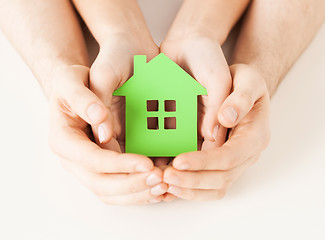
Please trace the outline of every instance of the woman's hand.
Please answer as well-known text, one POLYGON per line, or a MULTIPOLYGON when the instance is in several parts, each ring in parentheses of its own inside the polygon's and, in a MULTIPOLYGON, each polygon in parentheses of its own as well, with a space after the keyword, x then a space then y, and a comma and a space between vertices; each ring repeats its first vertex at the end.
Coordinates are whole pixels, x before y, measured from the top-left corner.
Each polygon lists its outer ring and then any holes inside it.
POLYGON ((164 180, 169 186, 168 193, 187 200, 213 200, 222 198, 233 182, 237 180, 248 167, 257 161, 262 151, 268 145, 270 137, 269 122, 269 109, 270 101, 265 82, 258 72, 249 66, 241 64, 237 64, 230 67, 233 79, 233 91, 223 103, 218 112, 218 119, 221 124, 226 127, 233 128, 230 132, 229 137, 225 144, 220 147, 209 146, 201 151, 181 154, 174 159, 172 166, 165 169, 164 174, 164 180), (236 118, 229 117, 230 112, 237 116, 236 118))
POLYGON ((124 152, 124 113, 122 112, 124 108, 123 97, 112 97, 113 92, 130 78, 133 72, 133 63, 134 55, 146 55, 149 61, 159 53, 159 49, 153 40, 137 1, 119 0, 109 0, 105 1, 99 0, 72 0, 75 6, 100 46, 100 51, 90 71, 90 88, 100 99, 108 110, 108 115, 106 119, 102 124, 92 127, 96 142, 103 148, 112 148, 116 151, 120 152, 124 152))
POLYGON ((199 135, 199 149, 203 149, 207 146, 221 146, 224 142, 227 130, 221 126, 217 117, 218 112, 221 105, 230 92, 232 82, 229 68, 221 48, 217 41, 207 36, 194 34, 180 38, 174 38, 169 34, 167 38, 163 43, 160 50, 189 73, 202 85, 207 89, 208 95, 200 97, 198 105, 199 107, 198 117, 199 135))
POLYGON ((159 168, 155 168, 151 160, 144 156, 133 154, 123 154, 108 146, 104 149, 100 148, 97 144, 92 141, 93 137, 89 124, 93 126, 97 126, 104 123, 107 119, 109 112, 105 105, 95 94, 88 89, 89 75, 89 68, 81 65, 65 67, 57 71, 53 79, 53 90, 50 99, 50 121, 49 142, 52 150, 62 158, 62 163, 64 167, 75 175, 83 183, 101 199, 106 203, 111 204, 142 204, 158 202, 162 200, 162 194, 166 193, 167 185, 162 180, 162 172, 159 168))
POLYGON ((150 60, 156 56, 159 52, 158 48, 151 38, 144 38, 136 34, 132 35, 130 29, 129 33, 126 32, 122 34, 121 33, 108 36, 106 41, 100 45, 100 51, 95 61, 90 70, 90 88, 99 98, 104 104, 108 112, 108 116, 103 123, 92 128, 96 141, 102 148, 112 148, 116 151, 120 152, 124 152, 124 126, 125 122, 124 115, 124 111, 125 105, 123 97, 112 96, 113 92, 127 81, 131 77, 133 70, 133 63, 134 55, 147 55, 148 59, 150 60))

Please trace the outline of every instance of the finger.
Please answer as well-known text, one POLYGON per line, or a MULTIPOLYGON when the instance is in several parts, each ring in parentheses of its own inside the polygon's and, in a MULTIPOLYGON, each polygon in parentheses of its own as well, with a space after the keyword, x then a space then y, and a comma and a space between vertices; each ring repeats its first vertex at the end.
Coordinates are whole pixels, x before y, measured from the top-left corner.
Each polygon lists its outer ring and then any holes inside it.
MULTIPOLYGON (((228 65, 224 57, 224 55, 220 47, 214 44, 213 44, 208 47, 209 51, 203 50, 198 46, 201 51, 197 49, 188 54, 186 54, 188 67, 191 71, 194 77, 206 88, 208 95, 201 97, 204 108, 204 116, 200 130, 204 138, 216 142, 220 147, 224 142, 226 133, 226 129, 220 125, 218 118, 218 111, 221 105, 228 95, 231 89, 232 84, 231 77, 228 65), (210 54, 212 50, 215 54, 210 54)), ((205 44, 211 44, 210 42, 205 44)))
POLYGON ((108 112, 106 108, 99 98, 87 87, 89 74, 89 68, 82 66, 75 66, 75 68, 78 68, 78 71, 66 71, 58 77, 57 76, 57 81, 63 82, 55 85, 62 87, 57 91, 61 94, 60 98, 62 98, 66 108, 76 114, 89 124, 94 125, 98 125, 102 123, 106 120, 108 116, 108 112))
POLYGON ((113 151, 120 153, 122 153, 123 152, 121 148, 120 144, 115 138, 111 138, 110 142, 104 143, 100 144, 102 143, 97 144, 103 149, 105 149, 113 151))
POLYGON ((190 41, 184 48, 190 46, 190 51, 187 51, 183 54, 178 55, 179 49, 175 49, 169 45, 166 49, 166 45, 163 45, 162 51, 190 74, 202 85, 206 88, 208 94, 199 99, 203 101, 199 108, 204 108, 202 124, 199 124, 199 130, 202 136, 210 141, 216 142, 218 146, 222 145, 224 142, 226 134, 226 129, 220 125, 218 118, 218 111, 222 103, 229 93, 231 88, 232 83, 228 65, 221 48, 216 44, 209 41, 204 42, 204 48, 202 48, 202 42, 190 41))
MULTIPOLYGON (((214 83, 209 83, 209 87, 207 87, 208 95, 207 99, 202 101, 206 101, 208 103, 204 103, 205 113, 203 116, 203 122, 202 120, 201 130, 203 138, 212 142, 215 142, 216 146, 220 146, 224 143, 227 129, 219 123, 218 116, 218 111, 222 103, 226 97, 225 93, 220 92, 213 89, 217 89, 217 86, 214 86, 214 83)), ((223 90, 228 94, 230 90, 223 90)), ((202 96, 203 100, 206 96, 202 96)))
MULTIPOLYGON (((185 153, 180 155, 175 158, 173 163, 173 167, 179 170, 189 170, 193 171, 204 170, 228 170, 233 168, 239 165, 255 153, 256 149, 251 146, 252 139, 247 139, 247 136, 242 137, 238 136, 240 137, 229 139, 222 147, 209 150, 201 150, 203 151, 185 153)), ((257 150, 260 151, 260 149, 257 150)))
POLYGON ((160 169, 156 168, 149 172, 143 173, 121 174, 97 174, 89 171, 83 167, 73 162, 68 160, 62 159, 61 162, 63 167, 74 175, 81 182, 89 189, 93 192, 98 196, 107 196, 124 195, 138 192, 143 191, 152 187, 162 182, 162 172, 160 169))
POLYGON ((176 186, 170 185, 167 191, 167 192, 172 194, 182 199, 196 201, 209 201, 222 199, 225 195, 225 190, 209 190, 195 189, 181 188, 176 186))
MULTIPOLYGON (((118 86, 120 82, 125 82, 130 70, 130 66, 124 66, 124 68, 127 73, 122 80, 122 74, 121 76, 116 73, 116 70, 109 67, 109 60, 103 64, 100 56, 96 60, 92 66, 90 72, 90 88, 99 98, 104 104, 108 112, 108 116, 106 120, 100 127, 96 126, 92 126, 92 128, 96 141, 100 143, 107 143, 111 138, 114 134, 114 124, 113 115, 111 111, 112 101, 113 97, 113 93, 118 86)), ((105 56, 105 60, 110 56, 105 56)))
POLYGON ((233 92, 229 95, 222 105, 218 114, 218 118, 221 124, 227 128, 231 128, 238 124, 241 120, 252 108, 255 102, 259 99, 266 93, 266 89, 265 82, 257 73, 249 68, 242 65, 234 65, 230 67, 233 76, 234 82, 234 88, 233 92), (234 73, 240 71, 240 75, 234 73))
POLYGON ((107 143, 114 137, 116 137, 114 133, 114 122, 112 113, 108 110, 107 109, 108 115, 107 113, 107 117, 104 122, 97 126, 93 125, 91 125, 93 134, 97 143, 99 144, 103 144, 107 143))
POLYGON ((73 161, 84 166, 89 170, 98 173, 115 173, 144 172, 152 170, 154 166, 151 160, 145 156, 134 154, 122 154, 111 150, 101 149, 98 145, 91 141, 85 133, 79 129, 74 128, 69 121, 70 117, 66 115, 56 108, 58 108, 57 103, 51 102, 51 107, 50 120, 49 145, 55 153, 62 157, 73 161))
POLYGON ((164 170, 164 180, 167 184, 185 188, 198 189, 221 189, 225 187, 232 179, 233 175, 224 171, 179 171, 171 167, 164 170))
POLYGON ((164 180, 167 184, 176 186, 184 188, 197 189, 226 189, 244 173, 247 168, 257 161, 258 157, 255 156, 248 159, 240 165, 230 170, 226 171, 179 171, 171 167, 165 169, 164 174, 164 180))
POLYGON ((131 194, 114 196, 109 196, 101 197, 101 199, 104 203, 108 204, 119 205, 129 205, 142 204, 155 203, 160 201, 163 199, 163 195, 167 190, 167 185, 163 183, 160 184, 155 187, 159 188, 159 193, 158 191, 153 193, 151 188, 144 191, 131 194))
POLYGON ((237 125, 228 141, 223 145, 221 147, 208 150, 204 150, 197 152, 184 153, 176 157, 173 162, 173 167, 179 170, 190 170, 194 171, 201 170, 229 170, 243 163, 247 159, 265 149, 269 142, 270 135, 267 118, 268 120, 268 107, 266 98, 262 97, 255 105, 252 111, 247 116, 247 120, 240 125, 237 125))

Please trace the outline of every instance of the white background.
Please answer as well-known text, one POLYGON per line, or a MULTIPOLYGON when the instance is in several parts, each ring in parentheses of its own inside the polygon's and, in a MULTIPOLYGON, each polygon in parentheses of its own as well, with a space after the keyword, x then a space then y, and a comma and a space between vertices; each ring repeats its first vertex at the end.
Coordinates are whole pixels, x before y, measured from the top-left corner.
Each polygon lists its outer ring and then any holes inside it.
MULTIPOLYGON (((325 25, 315 39, 287 76, 272 100, 272 139, 270 147, 263 154, 260 161, 248 170, 232 188, 223 200, 203 203, 179 201, 146 206, 117 207, 105 205, 61 167, 57 157, 52 154, 47 145, 47 133, 48 111, 47 103, 36 80, 15 51, 1 34, 0 37, 0 123, 1 129, 0 150, 0 239, 165 239, 325 239, 325 95, 325 25)), ((154 37, 157 43, 163 38, 181 1, 143 1, 142 5, 154 37)))

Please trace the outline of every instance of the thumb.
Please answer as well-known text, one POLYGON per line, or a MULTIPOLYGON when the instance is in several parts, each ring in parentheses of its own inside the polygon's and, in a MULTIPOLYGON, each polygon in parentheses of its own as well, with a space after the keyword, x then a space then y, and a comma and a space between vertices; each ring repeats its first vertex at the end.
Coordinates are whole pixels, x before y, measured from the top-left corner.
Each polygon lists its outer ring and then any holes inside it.
POLYGON ((89 68, 84 66, 79 66, 75 65, 77 66, 72 66, 67 70, 61 72, 56 80, 61 82, 61 84, 57 84, 61 89, 57 92, 60 92, 61 96, 67 103, 67 104, 71 110, 90 125, 98 125, 104 122, 108 115, 108 112, 104 105, 98 97, 88 88, 85 86, 88 82, 89 72, 89 68))
POLYGON ((113 92, 117 87, 119 83, 119 79, 115 75, 114 73, 109 71, 107 67, 104 67, 94 64, 90 72, 90 88, 93 93, 99 98, 104 105, 107 112, 107 116, 105 120, 101 125, 97 126, 92 126, 93 133, 96 141, 102 144, 108 143, 114 135, 114 122, 113 115, 111 111, 113 92))
POLYGON ((60 91, 67 104, 71 109, 77 115, 90 125, 99 129, 101 141, 108 140, 112 137, 112 126, 108 124, 111 114, 105 106, 103 102, 87 87, 89 80, 89 68, 84 66, 75 65, 70 67, 68 71, 64 71, 62 75, 62 72, 57 79, 62 82, 60 91))
POLYGON ((230 66, 231 73, 233 77, 233 92, 229 95, 220 108, 218 114, 218 118, 221 124, 226 127, 231 128, 237 125, 246 115, 252 108, 255 102, 262 97, 266 90, 265 81, 261 78, 257 72, 246 66, 241 64, 230 66))
POLYGON ((228 73, 223 76, 219 75, 206 82, 206 88, 209 96, 202 96, 203 103, 205 112, 201 129, 202 135, 205 139, 210 141, 219 146, 223 144, 226 136, 227 130, 226 128, 220 125, 218 118, 218 112, 224 100, 229 93, 231 85, 230 74, 228 73), (221 78, 224 81, 217 80, 221 78))

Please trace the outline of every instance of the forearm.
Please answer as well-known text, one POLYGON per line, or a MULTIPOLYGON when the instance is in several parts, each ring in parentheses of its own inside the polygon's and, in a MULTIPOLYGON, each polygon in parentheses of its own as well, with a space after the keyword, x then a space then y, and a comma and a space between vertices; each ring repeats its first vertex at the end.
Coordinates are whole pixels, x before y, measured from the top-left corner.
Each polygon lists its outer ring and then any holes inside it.
POLYGON ((99 0, 73 0, 76 7, 91 31, 98 43, 103 46, 110 36, 115 35, 126 35, 133 38, 146 40, 148 39, 152 40, 150 33, 140 8, 136 0, 109 0, 105 1, 99 0))
POLYGON ((313 37, 324 20, 325 16, 325 0, 274 0, 270 1, 264 0, 254 0, 251 5, 245 18, 234 53, 232 63, 242 63, 250 65, 257 69, 265 80, 269 91, 270 95, 274 93, 278 85, 293 64, 306 47, 313 37))
POLYGON ((11 42, 29 66, 45 91, 47 96, 51 95, 53 73, 58 68, 71 65, 88 65, 88 58, 86 49, 81 30, 73 9, 68 0, 48 0, 44 1, 32 0, 9 0, 11 1, 0 0, 0 26, 11 42))
POLYGON ((167 39, 180 39, 195 34, 203 35, 216 40, 221 46, 231 30, 243 13, 251 0, 207 0, 203 1, 199 0, 185 0, 168 34, 167 39))

